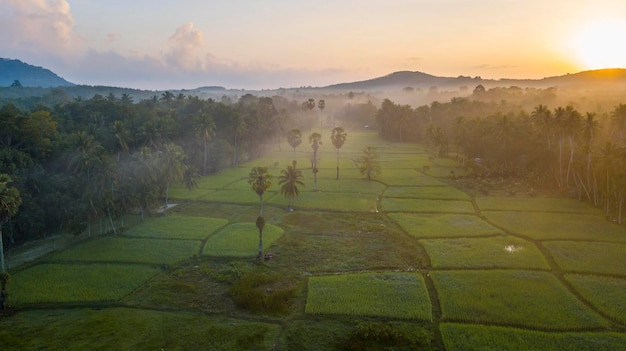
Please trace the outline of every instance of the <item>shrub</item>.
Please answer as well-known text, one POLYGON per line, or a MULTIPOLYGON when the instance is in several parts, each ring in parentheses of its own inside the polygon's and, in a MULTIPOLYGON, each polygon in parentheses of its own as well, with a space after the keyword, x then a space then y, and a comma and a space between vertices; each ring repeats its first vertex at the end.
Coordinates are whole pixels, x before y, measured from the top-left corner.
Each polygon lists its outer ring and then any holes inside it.
POLYGON ((356 328, 349 336, 340 348, 344 350, 425 350, 431 349, 430 344, 433 336, 431 332, 422 328, 399 328, 399 326, 380 322, 372 322, 358 324, 356 328))
POLYGON ((287 312, 289 304, 289 299, 296 296, 296 288, 289 284, 283 286, 279 280, 278 275, 255 271, 252 271, 245 274, 233 284, 229 292, 238 307, 246 309, 255 312, 260 312, 274 314, 281 314, 287 312))

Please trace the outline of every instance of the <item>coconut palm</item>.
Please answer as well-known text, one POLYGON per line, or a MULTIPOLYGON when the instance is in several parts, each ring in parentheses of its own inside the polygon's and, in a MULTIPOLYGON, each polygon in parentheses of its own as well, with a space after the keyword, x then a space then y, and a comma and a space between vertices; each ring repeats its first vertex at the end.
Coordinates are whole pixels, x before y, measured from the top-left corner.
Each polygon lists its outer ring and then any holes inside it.
POLYGON ((195 129, 196 131, 202 139, 204 144, 203 176, 206 176, 207 172, 207 148, 209 142, 215 134, 215 124, 212 117, 207 114, 204 110, 201 110, 195 121, 195 129))
POLYGON ((318 102, 318 107, 320 110, 320 134, 322 133, 323 127, 323 111, 325 107, 325 100, 321 99, 318 102))
POLYGON ((288 198, 288 206, 290 210, 292 210, 291 201, 299 195, 299 190, 298 186, 306 186, 302 181, 303 177, 301 170, 297 169, 297 162, 294 160, 292 164, 285 169, 281 171, 281 175, 278 177, 279 181, 279 185, 281 185, 280 191, 284 196, 288 198))
POLYGON ((314 151, 312 163, 312 170, 314 174, 314 191, 317 191, 317 176, 316 176, 319 170, 317 167, 317 154, 319 147, 320 144, 322 144, 321 139, 321 134, 313 132, 309 137, 309 142, 314 151))
POLYGON ((164 146, 164 151, 159 153, 156 161, 157 163, 157 168, 161 170, 162 179, 166 185, 165 196, 165 205, 163 213, 165 215, 168 207, 169 188, 172 181, 176 181, 184 179, 185 173, 187 169, 186 160, 186 155, 181 147, 173 143, 169 143, 164 146))
POLYGON ((248 182, 252 187, 256 194, 259 195, 260 200, 260 204, 259 215, 256 221, 256 225, 259 230, 259 244, 257 260, 263 260, 263 245, 262 234, 265 223, 263 215, 263 194, 271 187, 272 183, 272 176, 268 172, 268 167, 256 167, 251 170, 249 175, 248 182))
POLYGON ((22 201, 20 195, 19 190, 9 184, 13 181, 8 174, 0 174, 0 255, 1 273, 3 276, 6 272, 4 258, 4 252, 1 226, 10 218, 16 214, 22 201))
POLYGON ((347 134, 344 129, 340 127, 337 127, 332 130, 331 139, 332 143, 336 149, 336 179, 339 179, 339 150, 343 145, 345 142, 347 135, 347 134))
POLYGON ((287 137, 287 140, 290 145, 293 149, 294 151, 294 159, 295 157, 295 153, 296 147, 300 145, 302 142, 302 134, 300 130, 298 129, 292 129, 289 133, 287 137))

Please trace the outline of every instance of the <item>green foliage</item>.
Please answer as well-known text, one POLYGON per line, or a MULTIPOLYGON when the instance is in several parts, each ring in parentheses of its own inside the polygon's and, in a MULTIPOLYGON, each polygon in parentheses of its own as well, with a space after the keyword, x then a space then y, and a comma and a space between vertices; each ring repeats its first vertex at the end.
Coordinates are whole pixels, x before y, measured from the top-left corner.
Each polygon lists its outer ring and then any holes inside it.
POLYGON ((290 300, 296 296, 297 290, 293 283, 280 281, 280 276, 275 273, 270 273, 254 270, 246 273, 240 279, 236 280, 229 291, 229 293, 238 307, 254 312, 274 314, 284 314, 289 310, 290 300))
POLYGON ((363 155, 356 160, 357 167, 360 171, 362 175, 365 175, 368 181, 378 176, 382 173, 382 169, 379 160, 376 147, 370 146, 366 146, 363 150, 363 155))
POLYGON ((569 292, 565 286, 552 274, 545 272, 517 271, 434 271, 430 273, 437 289, 444 320, 484 323, 557 330, 570 329, 600 328, 608 326, 608 322, 595 313, 569 292))
POLYGON ((423 320, 432 321, 431 305, 422 275, 407 273, 363 273, 361 274, 346 274, 327 276, 317 276, 309 278, 307 302, 305 310, 307 314, 334 314, 356 316, 372 316, 423 320))
POLYGON ((430 239, 419 241, 425 248, 431 260, 432 266, 436 268, 513 268, 549 270, 550 266, 543 255, 532 242, 510 236, 499 236, 487 238, 430 239))
POLYGON ((159 272, 156 268, 136 265, 100 264, 81 265, 77 264, 40 264, 14 274, 9 286, 11 293, 9 297, 10 304, 18 306, 24 304, 47 302, 82 302, 115 301, 120 299, 128 294, 159 272))
POLYGON ((552 351, 584 351, 607 350, 625 350, 626 340, 626 335, 620 333, 610 332, 550 332, 494 326, 442 323, 440 327, 446 350, 451 351, 493 351, 500 350, 523 351, 531 350, 552 351))
MULTIPOLYGON (((209 238, 204 247, 203 252, 204 255, 217 256, 242 257, 249 257, 257 254, 258 246, 258 230, 255 223, 235 223, 227 226, 209 238)), ((266 224, 263 231, 263 238, 265 246, 268 247, 284 233, 283 229, 271 224, 266 224)))

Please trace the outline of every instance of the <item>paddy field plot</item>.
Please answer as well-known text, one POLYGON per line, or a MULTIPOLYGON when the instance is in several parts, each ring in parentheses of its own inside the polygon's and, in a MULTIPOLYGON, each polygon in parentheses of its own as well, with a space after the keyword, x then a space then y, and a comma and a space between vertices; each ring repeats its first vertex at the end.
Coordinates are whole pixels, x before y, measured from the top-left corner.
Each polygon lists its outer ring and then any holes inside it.
POLYGON ((9 283, 10 292, 9 303, 17 306, 30 303, 63 302, 92 302, 115 301, 122 298, 144 283, 150 278, 161 271, 152 267, 136 265, 100 264, 52 264, 41 264, 28 268, 13 275, 9 283))
POLYGON ((569 241, 550 241, 542 243, 551 253, 557 263, 563 270, 573 272, 582 272, 599 273, 620 275, 626 277, 626 243, 577 242, 569 241))
POLYGON ((426 214, 404 213, 389 213, 388 216, 402 228, 406 232, 412 236, 419 238, 444 238, 461 237, 490 236, 504 234, 503 231, 474 215, 446 214, 426 214))
POLYGON ((593 241, 626 242, 626 235, 624 228, 613 223, 606 221, 603 216, 598 215, 580 214, 537 212, 505 211, 482 211, 483 215, 497 226, 504 228, 512 233, 520 234, 536 240, 582 240, 593 241))
POLYGON ((431 199, 467 200, 470 199, 469 195, 457 189, 447 186, 423 186, 419 187, 415 186, 409 187, 401 187, 393 186, 387 188, 383 195, 385 198, 408 198, 431 199))
MULTIPOLYGON (((308 191, 301 192, 299 196, 292 201, 292 206, 297 210, 304 209, 311 210, 339 211, 344 212, 377 212, 377 195, 370 193, 359 193, 361 194, 351 193, 328 192, 322 191, 315 192, 307 190, 308 191)), ((278 194, 266 203, 273 205, 280 206, 286 209, 288 201, 283 195, 278 194)))
POLYGON ((413 199, 403 198, 389 198, 385 197, 381 200, 382 210, 386 212, 412 212, 435 213, 463 213, 472 214, 474 213, 474 209, 470 201, 450 200, 413 199))
POLYGON ((608 350, 622 351, 626 350, 626 334, 611 332, 550 332, 495 326, 447 323, 441 323, 440 328, 446 351, 469 351, 500 350, 523 351, 534 350, 585 351, 608 350))
MULTIPOLYGON (((258 254, 259 235, 259 231, 255 223, 235 223, 227 226, 216 233, 209 238, 206 243, 203 250, 203 254, 213 256, 242 257, 254 257, 258 254)), ((265 252, 284 232, 283 229, 266 222, 263 232, 263 244, 265 252)))
POLYGON ((161 238, 180 239, 195 239, 200 240, 204 239, 214 231, 226 225, 228 221, 222 218, 198 217, 171 214, 166 216, 147 219, 123 234, 128 236, 137 237, 161 238))
POLYGON ((425 248, 431 260, 433 267, 438 268, 517 268, 550 270, 550 266, 543 255, 533 243, 522 239, 506 235, 486 238, 427 239, 419 241, 425 248))
POLYGON ((492 271, 432 271, 430 274, 435 284, 441 304, 443 319, 447 321, 458 321, 515 326, 551 330, 583 329, 604 328, 609 326, 609 322, 580 301, 555 277, 547 272, 525 271, 510 271, 494 270, 492 271))
POLYGON ((305 310, 307 314, 333 314, 355 316, 372 316, 432 321, 430 301, 422 275, 411 273, 362 273, 325 276, 309 277, 307 301, 305 310))
POLYGON ((572 274, 566 274, 565 279, 587 300, 597 308, 604 313, 620 323, 626 325, 626 278, 621 278, 601 276, 572 274))
POLYGON ((475 197, 479 208, 483 211, 491 210, 496 211, 522 211, 575 213, 586 214, 600 214, 601 210, 581 201, 573 199, 559 198, 529 197, 495 197, 490 196, 486 197, 475 197))
POLYGON ((200 247, 200 240, 179 240, 159 239, 112 237, 103 237, 87 241, 59 252, 53 253, 50 258, 51 261, 115 262, 139 263, 152 264, 173 264, 179 262, 192 256, 198 254, 200 247))
MULTIPOLYGON (((248 188, 236 190, 229 189, 227 190, 218 190, 206 193, 198 198, 197 200, 205 202, 210 202, 253 205, 259 203, 259 196, 248 186, 248 188)), ((275 191, 266 191, 263 196, 263 201, 268 201, 278 193, 275 191)))
POLYGON ((271 350, 279 331, 279 326, 275 324, 205 316, 200 314, 168 312, 123 308, 107 308, 103 309, 61 309, 38 311, 24 311, 17 314, 9 320, 0 320, 0 339, 6 350, 37 350, 41 349, 59 351, 102 350, 162 350, 271 350))

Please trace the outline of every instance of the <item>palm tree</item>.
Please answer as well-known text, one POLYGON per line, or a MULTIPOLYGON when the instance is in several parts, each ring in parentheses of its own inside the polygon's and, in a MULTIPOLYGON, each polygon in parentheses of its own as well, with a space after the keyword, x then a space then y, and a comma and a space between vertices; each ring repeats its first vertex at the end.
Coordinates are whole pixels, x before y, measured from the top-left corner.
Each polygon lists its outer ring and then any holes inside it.
POLYGON ((120 152, 127 152, 129 148, 128 147, 127 138, 128 140, 128 134, 126 131, 122 122, 118 120, 114 122, 114 132, 118 147, 117 156, 117 161, 120 162, 120 152))
POLYGON ((289 133, 287 137, 287 140, 291 147, 293 148, 294 152, 294 159, 295 157, 295 153, 296 147, 300 145, 302 141, 302 134, 300 130, 298 129, 292 129, 289 133))
POLYGON ((288 198, 288 206, 290 211, 292 210, 291 201, 299 195, 299 191, 298 186, 306 186, 302 181, 303 176, 301 170, 297 169, 297 162, 294 160, 292 164, 285 169, 281 171, 281 175, 278 177, 281 187, 280 191, 284 196, 288 198))
POLYGON ((320 110, 320 134, 322 133, 323 127, 323 111, 325 107, 325 100, 321 99, 318 102, 318 107, 320 110))
POLYGON ((169 143, 164 146, 164 151, 158 154, 157 163, 157 168, 161 170, 162 178, 166 185, 165 196, 165 204, 163 213, 165 216, 168 206, 169 187, 172 181, 182 180, 188 167, 186 164, 186 155, 181 147, 173 143, 169 143))
MULTIPOLYGON (((586 171, 587 185, 587 189, 591 189, 590 176, 592 160, 592 144, 597 132, 599 128, 599 123, 597 119, 595 119, 595 113, 590 113, 588 112, 583 122, 582 127, 581 134, 584 144, 583 148, 587 153, 586 171)), ((594 200, 595 203, 595 197, 594 200)))
POLYGON ((256 225, 259 230, 259 242, 258 253, 257 260, 263 260, 263 247, 262 234, 265 223, 263 215, 263 194, 270 188, 272 184, 271 180, 271 176, 268 172, 268 167, 256 167, 251 170, 249 175, 248 182, 252 187, 256 194, 259 195, 260 200, 260 204, 259 215, 256 221, 256 225))
POLYGON ((551 147, 550 138, 553 124, 552 121, 552 114, 550 110, 544 105, 540 104, 534 108, 530 115, 532 120, 539 129, 541 133, 545 133, 547 136, 547 143, 548 151, 551 147))
POLYGON ((612 119, 612 123, 617 130, 617 135, 615 139, 620 140, 624 138, 624 131, 626 128, 626 104, 619 104, 614 110, 611 115, 612 119))
POLYGON ((339 150, 343 145, 345 142, 347 135, 347 134, 344 129, 340 127, 337 127, 332 130, 331 139, 332 142, 336 149, 336 179, 339 179, 339 150))
POLYGON ((320 144, 322 144, 321 139, 321 134, 313 132, 309 137, 309 142, 314 151, 312 163, 312 170, 314 174, 314 191, 317 191, 317 176, 316 176, 319 170, 317 167, 317 154, 319 147, 320 144))
POLYGON ((207 149, 208 143, 215 134, 215 124, 212 117, 207 114, 204 110, 201 110, 195 121, 195 128, 199 135, 202 139, 204 143, 204 149, 203 172, 203 176, 206 176, 207 172, 207 149))
MULTIPOLYGON (((12 181, 9 175, 5 174, 0 174, 0 252, 1 274, 3 275, 2 290, 5 290, 5 282, 4 276, 6 272, 4 257, 4 252, 2 236, 2 225, 10 218, 16 214, 22 201, 20 195, 19 190, 9 185, 12 181)), ((1 309, 5 306, 0 306, 1 309)))

